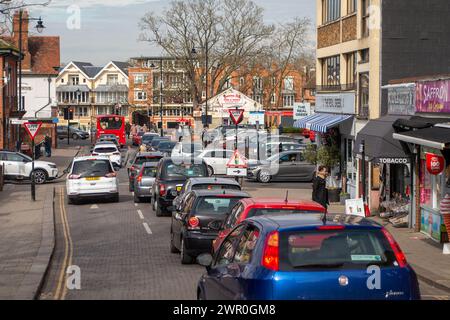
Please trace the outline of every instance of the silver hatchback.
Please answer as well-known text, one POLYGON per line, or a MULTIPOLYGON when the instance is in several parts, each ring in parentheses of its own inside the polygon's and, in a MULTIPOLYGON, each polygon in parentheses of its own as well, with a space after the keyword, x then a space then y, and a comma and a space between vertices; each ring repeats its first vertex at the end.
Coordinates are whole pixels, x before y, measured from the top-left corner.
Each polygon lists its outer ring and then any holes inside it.
POLYGON ((138 203, 144 200, 151 201, 152 192, 153 184, 154 184, 157 171, 157 167, 158 163, 156 162, 145 162, 140 169, 134 181, 134 202, 138 203))

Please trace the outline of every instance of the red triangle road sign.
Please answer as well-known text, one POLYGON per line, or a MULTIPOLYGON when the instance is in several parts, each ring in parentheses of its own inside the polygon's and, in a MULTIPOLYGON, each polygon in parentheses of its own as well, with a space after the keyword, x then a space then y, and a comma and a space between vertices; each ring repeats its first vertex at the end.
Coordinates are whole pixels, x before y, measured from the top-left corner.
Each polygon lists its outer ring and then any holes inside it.
POLYGON ((230 116, 232 120, 236 125, 242 122, 245 109, 236 109, 230 108, 229 110, 230 116))
POLYGON ((33 123, 24 123, 24 126, 30 137, 33 141, 36 136, 38 132, 42 125, 42 122, 35 122, 33 123))
POLYGON ((247 168, 248 166, 246 158, 242 156, 241 155, 237 149, 234 153, 228 162, 227 165, 228 168, 247 168))

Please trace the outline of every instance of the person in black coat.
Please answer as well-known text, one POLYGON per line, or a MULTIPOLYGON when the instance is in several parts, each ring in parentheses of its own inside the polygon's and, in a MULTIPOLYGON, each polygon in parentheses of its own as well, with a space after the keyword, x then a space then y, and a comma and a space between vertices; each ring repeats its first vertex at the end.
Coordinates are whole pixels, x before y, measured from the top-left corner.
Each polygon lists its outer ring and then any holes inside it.
POLYGON ((328 175, 328 171, 327 167, 323 166, 319 166, 317 175, 316 176, 313 180, 313 187, 312 200, 320 204, 325 207, 326 210, 328 206, 329 205, 328 196, 328 191, 326 187, 326 179, 328 175))

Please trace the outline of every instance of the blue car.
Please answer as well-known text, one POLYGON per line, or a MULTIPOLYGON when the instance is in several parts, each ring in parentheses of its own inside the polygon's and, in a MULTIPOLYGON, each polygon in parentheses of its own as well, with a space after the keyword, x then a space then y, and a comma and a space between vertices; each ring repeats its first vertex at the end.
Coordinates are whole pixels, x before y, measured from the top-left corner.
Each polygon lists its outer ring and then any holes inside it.
POLYGON ((236 226, 223 242, 214 256, 203 254, 196 259, 198 263, 206 267, 207 273, 202 276, 198 284, 197 297, 201 300, 338 300, 411 300, 420 299, 419 286, 415 272, 407 262, 405 256, 392 236, 380 225, 362 217, 343 215, 304 214, 300 215, 259 216, 251 218, 236 226))

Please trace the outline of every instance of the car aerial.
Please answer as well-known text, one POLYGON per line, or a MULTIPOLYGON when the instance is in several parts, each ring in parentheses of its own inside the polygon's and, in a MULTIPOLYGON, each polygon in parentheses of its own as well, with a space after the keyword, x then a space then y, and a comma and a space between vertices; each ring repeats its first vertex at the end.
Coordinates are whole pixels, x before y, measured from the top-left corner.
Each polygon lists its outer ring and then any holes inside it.
POLYGON ((134 146, 138 146, 141 145, 142 136, 146 133, 142 131, 140 131, 138 132, 132 136, 132 143, 134 146))
POLYGON ((138 174, 134 180, 134 203, 138 203, 145 199, 151 201, 152 192, 152 188, 155 180, 157 167, 158 163, 156 162, 145 162, 141 167, 138 174))
POLYGON ((143 144, 149 146, 155 138, 159 138, 159 135, 157 133, 147 132, 148 133, 144 133, 139 144, 139 145, 143 144))
POLYGON ((208 175, 207 166, 203 159, 195 158, 182 158, 173 156, 161 159, 158 166, 156 180, 153 189, 152 207, 157 217, 165 214, 170 216, 173 208, 173 201, 178 195, 187 179, 194 177, 207 177, 208 175))
POLYGON ((203 147, 201 143, 195 142, 194 143, 188 142, 178 142, 172 151, 172 156, 179 157, 197 157, 203 149, 203 147))
MULTIPOLYGON (((4 169, 4 175, 6 179, 22 180, 26 179, 27 180, 32 178, 32 158, 21 153, 4 150, 0 150, 0 163, 4 169)), ((42 184, 50 180, 56 179, 58 175, 58 170, 56 164, 50 162, 35 160, 34 163, 34 179, 36 184, 42 184)))
POLYGON ((196 178, 189 178, 184 184, 178 196, 173 200, 173 204, 174 208, 178 208, 183 200, 185 195, 192 190, 242 190, 241 186, 236 180, 228 178, 208 177, 200 177, 196 178))
POLYGON ((208 167, 208 172, 210 176, 215 174, 222 175, 226 175, 227 164, 235 152, 233 150, 217 149, 211 149, 207 148, 198 154, 198 157, 204 159, 208 167))
POLYGON ((80 139, 85 140, 85 139, 89 138, 89 133, 80 129, 72 127, 69 127, 69 133, 67 127, 68 126, 57 126, 57 137, 60 139, 66 139, 69 135, 71 139, 76 140, 80 139))
POLYGON ((394 238, 381 225, 362 217, 342 215, 306 214, 300 215, 259 216, 247 219, 233 229, 223 242, 214 257, 210 254, 203 254, 197 257, 197 262, 207 268, 207 273, 203 275, 198 283, 197 295, 199 299, 230 300, 308 300, 408 300, 421 299, 417 277, 394 238), (381 285, 379 289, 368 285, 375 268, 381 285))
POLYGON ((156 137, 148 144, 147 145, 148 148, 149 146, 152 150, 159 151, 158 147, 161 142, 164 141, 169 141, 172 139, 169 137, 166 136, 162 137, 156 137))
POLYGON ((241 199, 232 209, 229 216, 226 218, 219 231, 218 236, 213 242, 213 252, 216 252, 218 248, 226 237, 234 227, 246 219, 254 216, 269 215, 318 213, 325 213, 325 208, 316 202, 308 201, 296 201, 283 199, 261 198, 253 198, 249 199, 241 199))
POLYGON ((95 156, 101 155, 108 156, 115 168, 116 167, 121 168, 122 166, 122 159, 120 151, 116 145, 109 143, 100 143, 95 145, 92 151, 92 155, 95 156))
POLYGON ((90 156, 74 158, 67 177, 66 185, 68 200, 71 204, 78 202, 78 200, 86 198, 91 199, 101 199, 108 198, 115 202, 119 202, 119 185, 116 173, 108 156, 100 155, 102 156, 90 156))
POLYGON ((280 153, 268 158, 266 161, 253 167, 249 167, 247 174, 247 179, 254 180, 264 183, 268 183, 275 180, 282 181, 304 181, 309 182, 313 180, 315 174, 316 166, 306 161, 303 154, 303 151, 299 150, 294 150, 280 153))
POLYGON ((173 212, 171 222, 171 229, 170 252, 175 253, 180 252, 181 256, 181 263, 186 264, 193 263, 199 254, 212 251, 212 241, 216 238, 218 226, 220 225, 229 213, 231 208, 241 199, 251 197, 248 193, 236 190, 195 190, 189 192, 185 198, 179 209, 173 212))
POLYGON ((166 156, 170 156, 172 153, 172 151, 176 144, 176 142, 172 141, 161 141, 158 146, 158 151, 162 153, 166 156))
POLYGON ((130 192, 134 191, 134 179, 135 177, 138 173, 139 172, 142 165, 147 162, 153 162, 158 163, 160 159, 164 158, 163 157, 163 154, 159 152, 138 152, 134 158, 130 162, 130 167, 126 170, 128 170, 129 186, 129 190, 130 192))

